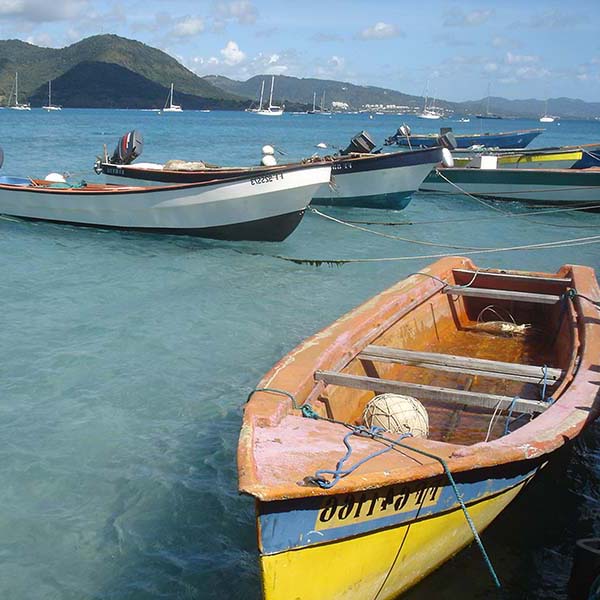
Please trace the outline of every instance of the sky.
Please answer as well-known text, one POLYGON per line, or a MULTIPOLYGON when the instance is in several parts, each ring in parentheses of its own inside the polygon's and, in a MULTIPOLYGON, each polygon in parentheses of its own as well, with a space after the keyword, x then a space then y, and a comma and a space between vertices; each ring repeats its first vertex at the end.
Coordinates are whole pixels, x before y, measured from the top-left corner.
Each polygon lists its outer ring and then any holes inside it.
POLYGON ((198 75, 218 74, 241 80, 263 73, 342 80, 357 84, 385 87, 421 96, 428 84, 428 94, 451 101, 475 100, 490 95, 521 99, 565 96, 600 102, 600 0, 501 0, 454 1, 440 0, 293 0, 127 0, 0 0, 0 39, 20 39, 38 45, 59 48, 99 33, 113 33, 140 41, 168 52, 198 75))

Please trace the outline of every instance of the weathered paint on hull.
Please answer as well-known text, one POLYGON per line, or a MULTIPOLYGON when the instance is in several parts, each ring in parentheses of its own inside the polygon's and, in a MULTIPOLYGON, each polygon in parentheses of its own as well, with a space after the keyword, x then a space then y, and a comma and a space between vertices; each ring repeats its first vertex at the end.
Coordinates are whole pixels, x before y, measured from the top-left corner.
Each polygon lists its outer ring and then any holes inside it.
MULTIPOLYGON (((471 542, 474 538, 459 507, 451 511, 397 526, 331 543, 297 549, 260 557, 264 600, 323 600, 356 600, 360 598, 375 598, 379 600, 390 600, 414 585, 471 542)), ((486 528, 516 496, 529 480, 525 479, 516 485, 494 496, 468 506, 469 513, 478 531, 486 528)))

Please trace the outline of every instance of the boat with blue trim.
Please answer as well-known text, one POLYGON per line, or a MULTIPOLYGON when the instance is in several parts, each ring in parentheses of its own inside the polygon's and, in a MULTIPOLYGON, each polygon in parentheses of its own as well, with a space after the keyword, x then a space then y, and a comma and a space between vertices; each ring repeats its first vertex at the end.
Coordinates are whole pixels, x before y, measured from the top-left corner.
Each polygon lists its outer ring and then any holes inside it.
POLYGON ((442 259, 383 292, 308 339, 279 361, 251 393, 245 408, 238 448, 239 490, 255 499, 262 588, 264 600, 346 600, 350 598, 394 599, 471 542, 477 540, 495 582, 500 583, 479 535, 563 446, 577 437, 600 413, 596 367, 600 349, 600 289, 591 268, 565 264, 555 274, 479 268, 466 258, 454 257, 442 259))
POLYGON ((106 155, 95 163, 95 172, 107 176, 109 182, 128 181, 140 185, 188 183, 212 180, 225 180, 242 176, 272 176, 293 165, 322 164, 331 166, 333 181, 320 186, 313 195, 311 204, 341 206, 352 206, 372 208, 402 209, 408 205, 412 196, 435 166, 443 160, 442 148, 438 146, 406 152, 401 151, 388 153, 373 152, 375 144, 367 132, 363 131, 353 137, 347 148, 340 153, 332 156, 314 156, 299 163, 278 165, 274 157, 274 148, 264 145, 261 165, 252 167, 222 167, 201 162, 187 163, 180 161, 170 161, 166 164, 152 163, 132 163, 143 151, 143 142, 139 132, 133 131, 122 137, 111 159, 106 155), (135 150, 130 153, 118 150, 131 143, 135 140, 135 150))
MULTIPOLYGON (((456 147, 466 149, 475 146, 481 146, 486 148, 515 149, 525 148, 545 130, 537 128, 532 129, 503 132, 490 132, 475 134, 462 134, 452 133, 456 142, 456 147)), ((399 130, 393 135, 386 139, 385 144, 414 148, 438 146, 441 135, 451 132, 451 128, 443 128, 439 134, 413 134, 407 135, 399 130)))

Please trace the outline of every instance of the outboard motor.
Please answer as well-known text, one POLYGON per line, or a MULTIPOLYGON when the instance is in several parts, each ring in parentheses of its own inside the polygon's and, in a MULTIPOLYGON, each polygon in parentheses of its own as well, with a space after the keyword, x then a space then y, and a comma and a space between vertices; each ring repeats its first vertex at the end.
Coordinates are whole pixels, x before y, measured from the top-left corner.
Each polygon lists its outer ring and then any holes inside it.
POLYGON ((440 132, 441 134, 438 139, 439 143, 442 147, 446 148, 451 151, 457 148, 457 143, 454 135, 452 132, 451 128, 443 128, 448 130, 444 133, 440 132))
POLYGON ((134 130, 121 137, 109 162, 113 164, 124 165, 130 164, 143 153, 143 138, 140 132, 136 130, 134 130))
POLYGON ((369 153, 375 148, 375 144, 366 131, 362 131, 352 138, 350 144, 345 150, 341 151, 341 155, 347 155, 351 153, 369 153))
MULTIPOLYGON (((411 134, 410 126, 404 124, 399 128, 397 129, 396 133, 385 140, 384 145, 388 146, 389 145, 397 144, 400 138, 406 138, 408 141, 411 134)), ((410 146, 410 140, 409 143, 410 146)))

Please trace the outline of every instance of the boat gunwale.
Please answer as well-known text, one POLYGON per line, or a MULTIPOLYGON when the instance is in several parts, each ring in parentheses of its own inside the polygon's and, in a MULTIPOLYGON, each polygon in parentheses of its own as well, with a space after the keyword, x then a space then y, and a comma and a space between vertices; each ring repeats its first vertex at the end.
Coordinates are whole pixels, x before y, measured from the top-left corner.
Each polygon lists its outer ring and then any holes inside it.
MULTIPOLYGON (((135 186, 110 183, 89 183, 86 187, 54 188, 44 185, 35 185, 36 182, 45 183, 51 183, 44 180, 31 179, 32 185, 0 183, 0 190, 22 192, 47 193, 54 194, 91 196, 98 195, 118 195, 155 193, 200 188, 207 188, 242 183, 249 180, 253 174, 249 173, 227 179, 211 179, 206 181, 166 184, 168 185, 150 185, 146 186, 140 185, 135 186)), ((327 168, 331 169, 331 163, 314 163, 316 164, 296 165, 286 170, 292 172, 306 169, 327 168)))

